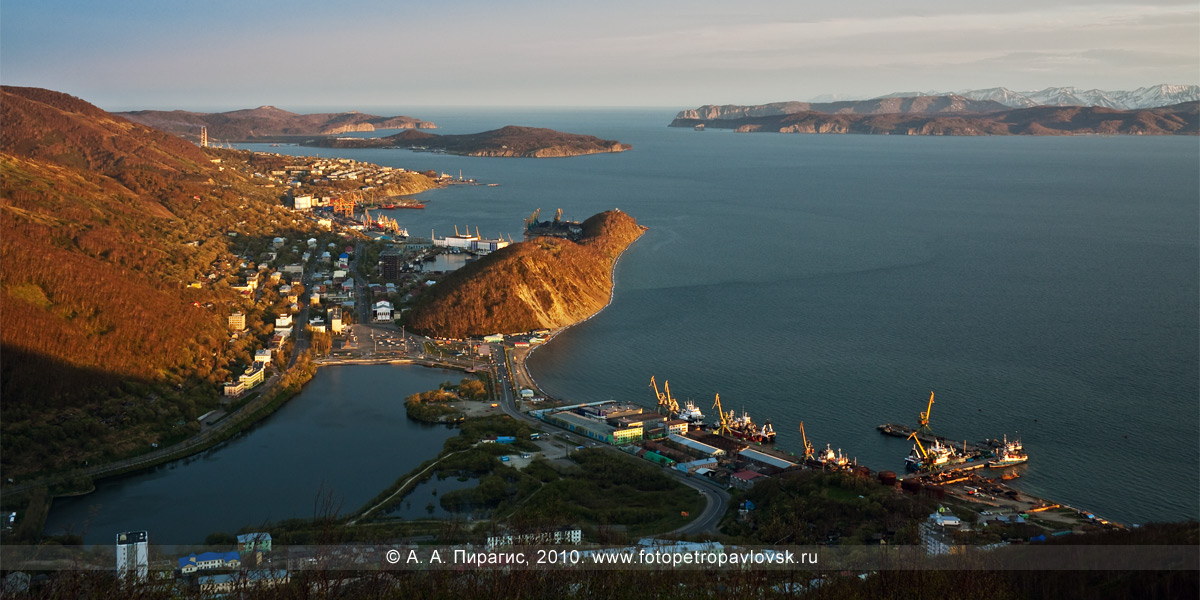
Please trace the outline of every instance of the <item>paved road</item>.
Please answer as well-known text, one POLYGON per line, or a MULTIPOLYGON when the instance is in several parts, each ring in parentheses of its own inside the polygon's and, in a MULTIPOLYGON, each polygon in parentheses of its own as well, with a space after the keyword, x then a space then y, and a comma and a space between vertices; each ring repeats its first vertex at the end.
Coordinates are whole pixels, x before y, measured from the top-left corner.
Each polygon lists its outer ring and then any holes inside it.
MULTIPOLYGON (((706 498, 706 505, 702 512, 686 525, 670 532, 672 534, 688 534, 717 533, 717 525, 729 506, 730 495, 722 486, 702 477, 690 477, 674 469, 666 470, 681 483, 695 490, 706 498)), ((506 355, 501 353, 499 357, 493 364, 493 372, 496 377, 500 405, 506 414, 516 419, 524 421, 542 429, 552 428, 578 445, 590 445, 593 440, 553 426, 537 419, 517 409, 507 361, 503 359, 506 355)), ((613 446, 604 445, 596 447, 626 455, 613 446)), ((514 369, 523 369, 523 365, 513 364, 514 369)))

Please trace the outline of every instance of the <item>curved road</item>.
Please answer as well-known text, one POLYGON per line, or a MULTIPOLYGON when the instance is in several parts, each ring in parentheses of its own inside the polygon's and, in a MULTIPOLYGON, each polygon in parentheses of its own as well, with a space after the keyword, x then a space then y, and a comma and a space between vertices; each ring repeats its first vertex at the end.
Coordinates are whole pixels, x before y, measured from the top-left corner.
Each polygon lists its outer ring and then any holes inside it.
MULTIPOLYGON (((686 525, 666 533, 683 535, 707 533, 717 533, 717 527, 729 504, 730 495, 724 488, 709 480, 685 475, 674 469, 666 470, 681 483, 693 489, 706 498, 706 506, 702 512, 686 525)), ((501 407, 506 414, 515 419, 521 420, 539 427, 552 427, 580 445, 588 443, 590 439, 557 427, 517 410, 507 360, 496 361, 493 357, 492 365, 501 407)), ((623 455, 624 453, 612 446, 604 447, 623 455)), ((502 348, 505 352, 502 356, 507 357, 507 348, 502 348)))

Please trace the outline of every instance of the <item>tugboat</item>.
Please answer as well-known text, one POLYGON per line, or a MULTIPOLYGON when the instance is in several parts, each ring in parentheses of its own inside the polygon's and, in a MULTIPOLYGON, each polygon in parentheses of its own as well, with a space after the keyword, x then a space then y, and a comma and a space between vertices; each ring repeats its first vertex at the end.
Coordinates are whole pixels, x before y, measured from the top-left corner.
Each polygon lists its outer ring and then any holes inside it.
POLYGON ((995 458, 987 462, 988 468, 1002 468, 1024 463, 1028 461, 1028 457, 1023 451, 1022 443, 1018 440, 1009 442, 1005 435, 1003 445, 995 458))

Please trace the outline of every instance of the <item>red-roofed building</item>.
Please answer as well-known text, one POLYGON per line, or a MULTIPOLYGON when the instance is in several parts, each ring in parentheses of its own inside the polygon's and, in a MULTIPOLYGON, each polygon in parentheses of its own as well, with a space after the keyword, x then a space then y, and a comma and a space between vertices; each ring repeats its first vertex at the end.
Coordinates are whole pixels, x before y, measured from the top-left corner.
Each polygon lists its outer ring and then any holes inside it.
POLYGON ((742 490, 746 490, 750 488, 759 480, 765 478, 763 474, 750 470, 744 470, 733 474, 730 479, 730 483, 735 487, 742 490))

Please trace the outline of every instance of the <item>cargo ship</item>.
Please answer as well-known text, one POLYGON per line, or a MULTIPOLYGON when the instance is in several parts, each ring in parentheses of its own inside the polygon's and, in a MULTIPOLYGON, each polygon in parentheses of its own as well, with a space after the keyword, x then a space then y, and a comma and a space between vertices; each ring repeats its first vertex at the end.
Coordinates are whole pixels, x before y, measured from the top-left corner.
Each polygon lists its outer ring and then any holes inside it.
POLYGON ((827 449, 816 458, 816 461, 822 468, 835 470, 847 467, 850 463, 850 459, 843 455, 840 448, 836 453, 832 450, 831 445, 827 443, 827 449))
POLYGON ((1009 442, 1005 436, 1003 444, 995 458, 987 462, 988 468, 1002 468, 1024 463, 1028 461, 1028 457, 1023 451, 1022 443, 1018 440, 1009 442))

